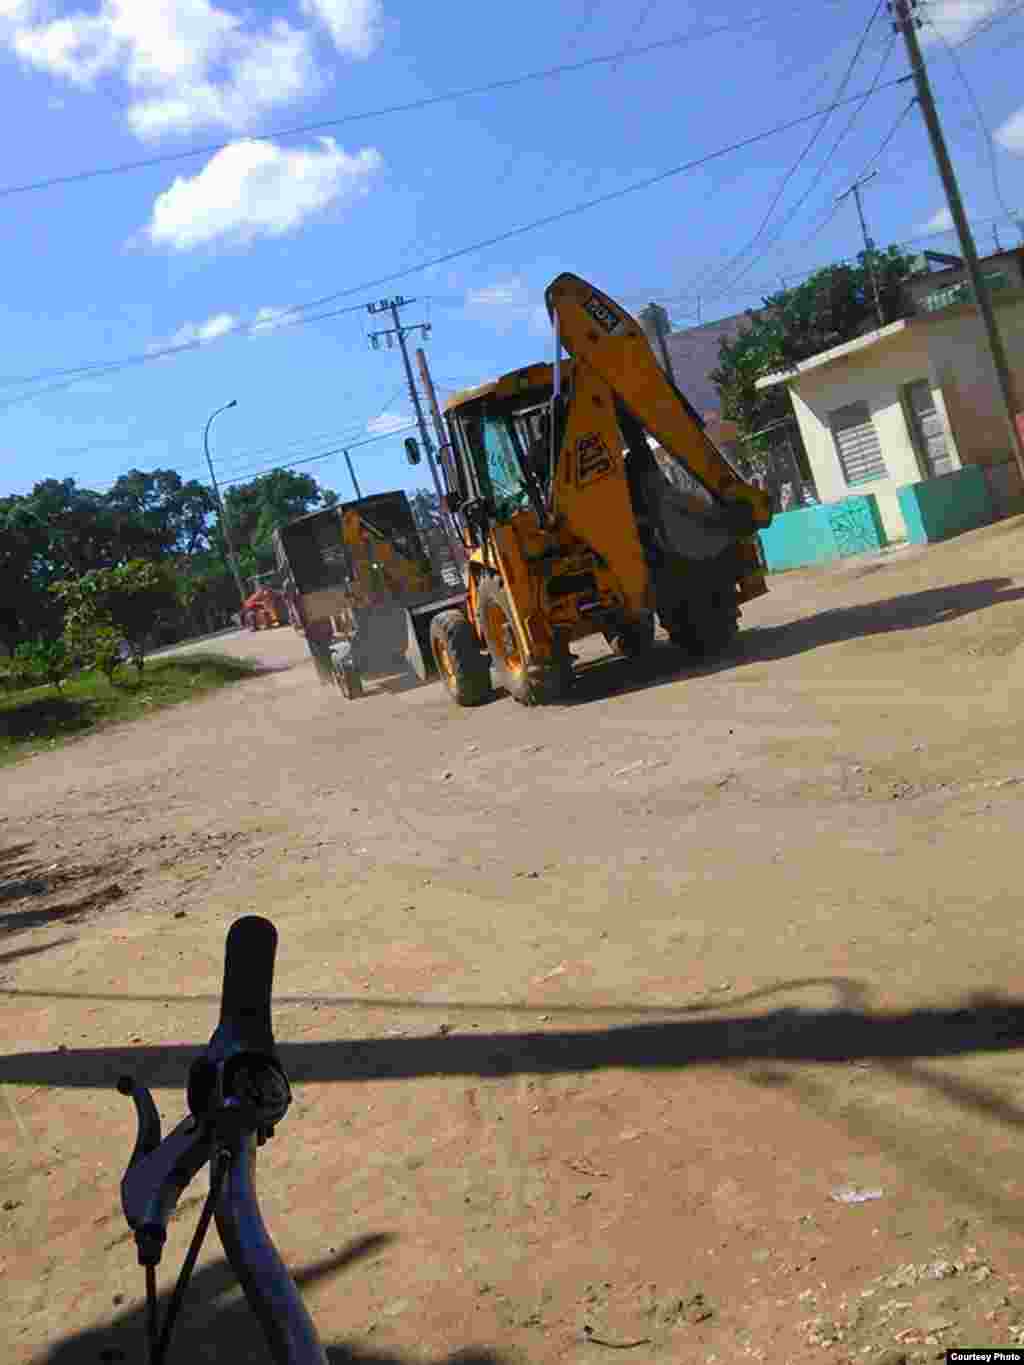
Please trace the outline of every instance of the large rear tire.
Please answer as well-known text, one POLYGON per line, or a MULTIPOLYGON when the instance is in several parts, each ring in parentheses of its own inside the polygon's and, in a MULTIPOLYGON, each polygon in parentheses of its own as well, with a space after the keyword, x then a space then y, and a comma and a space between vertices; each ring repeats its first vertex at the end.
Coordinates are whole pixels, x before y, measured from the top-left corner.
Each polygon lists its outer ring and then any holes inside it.
POLYGON ((430 638, 431 650, 441 678, 454 701, 461 706, 477 706, 486 701, 491 692, 490 664, 486 655, 481 651, 478 640, 468 619, 462 611, 456 609, 439 613, 430 623, 430 638))
POLYGON ((517 631, 506 591, 497 577, 487 577, 482 580, 477 598, 480 621, 499 685, 522 705, 545 705, 559 700, 570 687, 572 676, 572 665, 568 655, 541 668, 531 662, 517 631))
POLYGON ((714 593, 702 603, 692 602, 681 608, 668 620, 663 622, 672 642, 696 659, 713 658, 722 654, 732 645, 738 633, 740 612, 734 593, 727 590, 714 593))

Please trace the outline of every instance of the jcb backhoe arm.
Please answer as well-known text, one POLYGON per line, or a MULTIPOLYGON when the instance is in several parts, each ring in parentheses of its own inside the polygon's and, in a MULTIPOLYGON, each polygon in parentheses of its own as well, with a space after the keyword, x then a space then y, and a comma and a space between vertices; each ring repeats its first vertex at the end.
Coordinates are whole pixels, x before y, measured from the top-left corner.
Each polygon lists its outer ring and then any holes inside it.
POLYGON ((727 517, 731 508, 745 508, 735 519, 737 533, 743 535, 770 524, 772 518, 769 494, 738 477, 705 432, 699 416, 661 368, 639 323, 599 289, 571 273, 562 273, 546 289, 546 304, 563 346, 576 363, 597 375, 620 402, 674 460, 691 472, 708 491, 727 517))

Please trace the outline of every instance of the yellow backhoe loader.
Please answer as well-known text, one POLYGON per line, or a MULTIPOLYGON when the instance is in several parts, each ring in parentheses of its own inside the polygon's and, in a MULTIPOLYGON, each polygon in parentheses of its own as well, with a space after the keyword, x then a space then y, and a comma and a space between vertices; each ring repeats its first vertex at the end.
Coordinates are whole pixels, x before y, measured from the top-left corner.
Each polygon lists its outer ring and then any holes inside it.
POLYGON ((608 296, 575 275, 561 274, 546 290, 546 304, 555 329, 555 363, 531 365, 450 399, 445 409, 449 443, 442 453, 448 488, 446 499, 469 552, 466 603, 432 616, 429 632, 433 658, 453 698, 462 705, 480 704, 490 693, 492 664, 497 683, 523 705, 557 700, 572 681, 571 643, 601 633, 615 652, 632 657, 652 648, 657 618, 675 643, 697 656, 721 652, 738 630, 741 604, 766 592, 765 566, 756 531, 772 521, 769 497, 743 479, 706 435, 702 419, 662 370, 640 325, 608 296))

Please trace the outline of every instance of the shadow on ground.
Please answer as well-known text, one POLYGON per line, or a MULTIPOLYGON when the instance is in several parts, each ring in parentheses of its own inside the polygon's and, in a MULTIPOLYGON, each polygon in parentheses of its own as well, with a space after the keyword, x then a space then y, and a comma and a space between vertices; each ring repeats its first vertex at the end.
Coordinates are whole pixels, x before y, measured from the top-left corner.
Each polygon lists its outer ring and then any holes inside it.
POLYGON ((126 893, 123 887, 112 879, 118 868, 109 861, 101 865, 47 866, 33 862, 26 856, 33 847, 30 843, 0 849, 0 935, 8 935, 59 923, 75 923, 121 899, 126 893), (104 884, 88 890, 74 898, 54 902, 51 898, 58 890, 101 879, 104 884))
MULTIPOLYGON (((220 1260, 195 1273, 172 1342, 171 1358, 196 1362, 270 1362, 270 1356, 255 1319, 240 1294, 235 1276, 226 1261, 220 1260)), ((84 1331, 53 1346, 35 1358, 39 1365, 134 1365, 145 1358, 145 1306, 141 1303, 122 1312, 109 1324, 84 1331)), ((307 1290, 370 1257, 382 1254, 395 1239, 392 1235, 378 1234, 360 1239, 323 1260, 292 1272, 300 1289, 307 1290)), ((404 1365, 400 1357, 350 1342, 325 1346, 329 1365, 404 1365)), ((445 1365, 500 1365, 500 1357, 487 1350, 470 1350, 449 1357, 445 1365)), ((161 1318, 165 1310, 170 1292, 169 1286, 160 1297, 161 1318)), ((169 1266, 163 1269, 163 1277, 170 1281, 178 1268, 169 1266)), ((122 1246, 126 1256, 135 1259, 130 1239, 122 1246)))
MULTIPOLYGON (((963 1006, 880 1012, 850 1003, 831 1010, 784 1008, 768 1013, 684 1018, 609 1027, 537 1032, 464 1032, 406 1038, 384 1037, 280 1044, 281 1061, 297 1083, 352 1083, 431 1076, 497 1077, 528 1074, 576 1073, 607 1068, 658 1070, 708 1065, 734 1065, 758 1060, 829 1065, 867 1059, 901 1061, 1015 1051, 1024 1046, 1024 1001, 972 996, 963 1006)), ((68 1049, 60 1052, 24 1052, 0 1057, 0 1084, 112 1089, 125 1070, 152 1087, 181 1087, 197 1048, 171 1045, 68 1049)), ((757 993, 759 997, 829 984, 840 993, 841 1002, 862 1000, 863 987, 842 977, 834 980, 790 981, 757 993)), ((50 998, 60 993, 3 989, 0 996, 50 998)))
POLYGON ((791 657, 831 644, 893 632, 916 629, 943 623, 986 609, 1024 599, 1024 588, 1016 588, 1010 578, 994 578, 961 583, 856 605, 831 609, 783 625, 744 628, 734 646, 724 655, 713 661, 697 662, 669 643, 659 641, 643 659, 623 660, 610 656, 579 665, 566 705, 586 704, 608 695, 633 692, 674 681, 679 675, 704 676, 791 657))

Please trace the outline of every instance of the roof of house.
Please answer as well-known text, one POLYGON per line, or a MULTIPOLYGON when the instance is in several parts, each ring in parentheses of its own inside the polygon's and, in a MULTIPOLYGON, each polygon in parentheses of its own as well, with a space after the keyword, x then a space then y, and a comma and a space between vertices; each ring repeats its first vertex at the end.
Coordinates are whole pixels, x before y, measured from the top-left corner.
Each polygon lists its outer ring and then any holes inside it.
POLYGON ((910 325, 920 323, 918 318, 900 320, 869 332, 822 352, 816 354, 803 361, 797 363, 790 369, 767 374, 756 380, 755 386, 759 391, 797 378, 802 374, 839 361, 852 354, 882 342, 906 330, 910 325))
POLYGON ((746 312, 714 321, 700 326, 671 332, 665 337, 673 368, 676 386, 684 393, 694 408, 701 413, 720 410, 720 396, 709 375, 719 366, 719 343, 722 339, 731 340, 751 324, 746 312))

